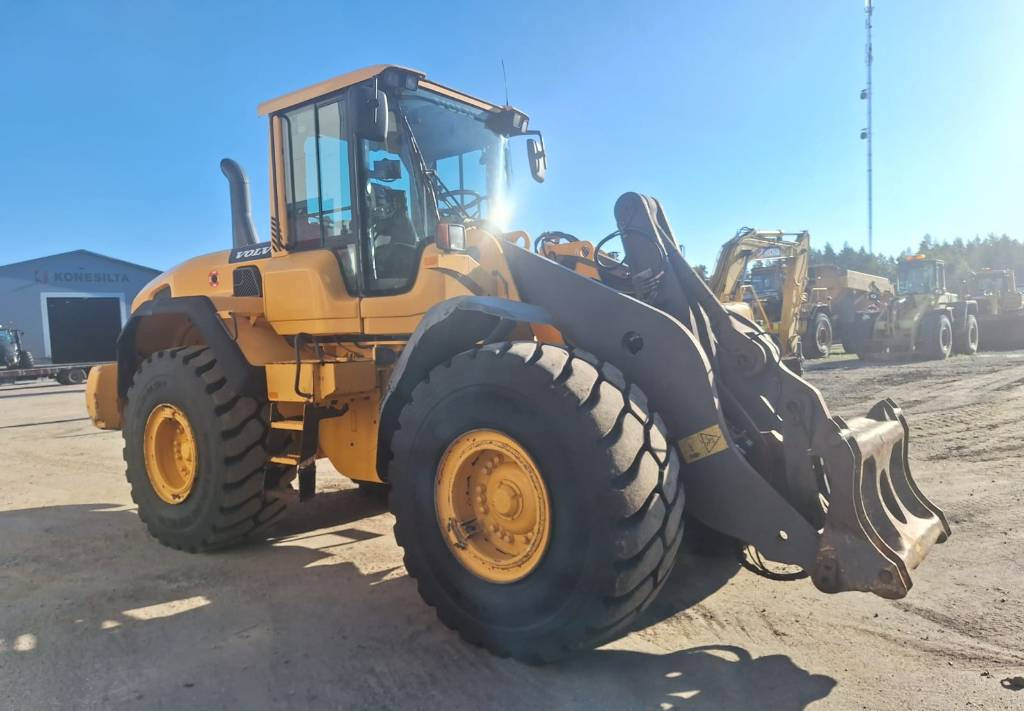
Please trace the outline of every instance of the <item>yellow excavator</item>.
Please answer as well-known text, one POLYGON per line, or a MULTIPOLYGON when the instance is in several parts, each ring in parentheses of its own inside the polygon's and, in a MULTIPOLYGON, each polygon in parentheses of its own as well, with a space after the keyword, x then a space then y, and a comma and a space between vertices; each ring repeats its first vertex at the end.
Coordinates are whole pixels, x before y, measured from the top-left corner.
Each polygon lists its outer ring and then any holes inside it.
POLYGON ((233 247, 174 266, 141 290, 117 344, 117 362, 91 371, 85 396, 96 426, 122 430, 128 482, 141 519, 154 537, 170 547, 198 553, 257 536, 288 507, 316 494, 316 459, 327 457, 341 474, 367 485, 386 485, 406 569, 443 622, 496 654, 543 662, 596 646, 627 632, 669 578, 683 534, 683 513, 754 547, 767 559, 801 567, 822 592, 863 591, 893 599, 908 594, 911 569, 950 532, 941 511, 920 492, 909 472, 907 423, 896 404, 883 399, 863 417, 841 418, 830 413, 819 391, 781 364, 778 346, 760 326, 726 309, 685 261, 658 201, 627 191, 613 208, 624 251, 586 276, 531 251, 526 234, 503 230, 512 146, 524 138, 532 177, 542 181, 547 163, 543 139, 520 110, 472 97, 404 67, 383 64, 349 73, 260 105, 269 122, 270 239, 256 238, 245 177, 234 161, 221 162, 231 192, 233 247))
POLYGON ((796 364, 802 358, 820 358, 829 356, 833 339, 831 303, 827 290, 807 286, 810 245, 809 232, 790 233, 741 228, 722 248, 709 284, 716 297, 730 309, 752 320, 774 337, 784 358, 796 364))

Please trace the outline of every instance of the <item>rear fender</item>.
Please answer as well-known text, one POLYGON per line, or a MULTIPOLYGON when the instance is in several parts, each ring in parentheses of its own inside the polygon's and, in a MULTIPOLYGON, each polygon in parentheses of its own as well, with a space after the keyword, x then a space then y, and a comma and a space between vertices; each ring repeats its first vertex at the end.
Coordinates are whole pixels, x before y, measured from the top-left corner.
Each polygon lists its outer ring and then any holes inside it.
POLYGON ((124 399, 141 361, 153 348, 155 333, 162 333, 166 342, 163 347, 198 344, 205 344, 215 352, 231 385, 237 392, 265 398, 265 381, 256 368, 252 367, 239 347, 236 338, 228 332, 209 298, 200 295, 170 298, 159 298, 142 303, 125 324, 117 342, 117 392, 119 401, 124 399))

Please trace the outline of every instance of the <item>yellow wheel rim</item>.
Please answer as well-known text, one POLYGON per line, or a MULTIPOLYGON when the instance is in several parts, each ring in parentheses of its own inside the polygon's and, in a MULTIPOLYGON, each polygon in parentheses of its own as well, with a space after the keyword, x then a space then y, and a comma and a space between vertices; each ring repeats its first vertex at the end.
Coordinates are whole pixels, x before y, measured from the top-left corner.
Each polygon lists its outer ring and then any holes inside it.
POLYGON ((167 504, 179 504, 186 500, 194 486, 197 464, 197 447, 193 431, 184 413, 178 408, 169 404, 161 404, 154 408, 147 419, 144 435, 144 454, 148 477, 155 492, 167 504))
POLYGON ((495 430, 479 429, 462 434, 448 447, 439 464, 436 479, 435 500, 438 524, 451 552, 468 571, 489 582, 505 584, 521 580, 532 572, 542 560, 549 542, 551 526, 548 492, 538 469, 527 451, 513 439, 495 430))

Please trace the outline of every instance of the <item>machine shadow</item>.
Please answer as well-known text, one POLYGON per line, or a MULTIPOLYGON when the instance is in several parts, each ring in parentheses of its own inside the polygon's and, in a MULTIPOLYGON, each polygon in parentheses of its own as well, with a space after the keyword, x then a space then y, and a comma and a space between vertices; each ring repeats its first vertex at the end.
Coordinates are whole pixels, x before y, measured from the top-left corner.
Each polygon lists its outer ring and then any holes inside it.
POLYGON ((828 696, 838 682, 832 677, 808 672, 800 667, 788 656, 779 654, 755 657, 744 648, 731 645, 707 645, 659 655, 619 650, 599 650, 575 662, 566 662, 565 667, 588 677, 621 679, 636 702, 628 708, 649 709, 679 709, 683 711, 739 711, 749 709, 770 709, 774 711, 802 711, 810 704, 828 696))
MULTIPOLYGON (((506 708, 660 709, 736 709, 758 707, 795 711, 828 694, 836 681, 801 670, 787 656, 755 656, 740 647, 699 647, 662 655, 601 649, 550 667, 533 667, 492 656, 459 640, 421 600, 379 518, 360 526, 357 522, 385 511, 384 499, 347 489, 324 492, 281 521, 266 541, 207 555, 194 555, 166 549, 150 538, 132 508, 119 504, 68 505, 0 512, 0 529, 4 615, 0 616, 0 682, 12 696, 36 707, 166 708, 264 706, 284 689, 309 689, 308 697, 288 698, 287 708, 482 708, 501 698, 506 708), (42 684, 36 675, 17 672, 29 668, 63 669, 61 684, 42 684), (379 679, 388 683, 352 683, 352 679, 379 679)), ((739 566, 734 560, 687 549, 660 597, 641 622, 648 626, 698 602, 729 580, 739 566)))

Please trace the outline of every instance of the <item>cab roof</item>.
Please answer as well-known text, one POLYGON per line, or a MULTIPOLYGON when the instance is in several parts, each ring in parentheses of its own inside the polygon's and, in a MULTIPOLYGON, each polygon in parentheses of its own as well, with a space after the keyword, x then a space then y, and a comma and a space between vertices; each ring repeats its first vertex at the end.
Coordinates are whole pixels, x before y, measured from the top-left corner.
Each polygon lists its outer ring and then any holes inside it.
POLYGON ((266 115, 290 108, 374 78, 389 69, 396 69, 417 75, 420 86, 488 111, 499 111, 502 107, 433 82, 427 80, 425 73, 412 68, 389 64, 378 64, 359 69, 309 86, 259 104, 258 111, 260 115, 266 115))

